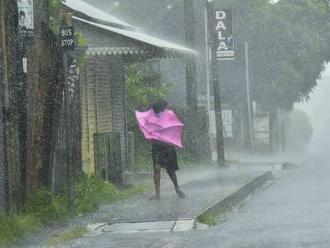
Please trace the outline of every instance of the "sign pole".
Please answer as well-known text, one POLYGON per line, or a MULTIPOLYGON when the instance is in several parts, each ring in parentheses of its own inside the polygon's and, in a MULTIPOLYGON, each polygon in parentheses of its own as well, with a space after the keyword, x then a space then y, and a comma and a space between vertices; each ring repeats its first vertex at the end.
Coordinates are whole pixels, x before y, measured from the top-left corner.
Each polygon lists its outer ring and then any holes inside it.
POLYGON ((211 124, 211 99, 210 70, 210 55, 209 46, 208 23, 207 6, 205 6, 204 14, 205 30, 205 64, 206 76, 207 94, 206 96, 208 116, 208 126, 210 143, 211 153, 211 158, 213 161, 213 155, 215 151, 214 152, 213 146, 211 124))
POLYGON ((19 37, 19 59, 21 63, 20 73, 20 78, 18 88, 18 99, 20 99, 20 103, 18 107, 18 111, 19 139, 19 150, 21 167, 21 171, 22 177, 21 176, 22 192, 22 196, 23 200, 25 200, 27 189, 26 183, 27 178, 26 171, 27 161, 26 163, 27 153, 26 147, 27 141, 27 77, 28 69, 27 50, 30 40, 31 36, 33 36, 34 26, 34 13, 33 0, 17 0, 18 19, 19 37))
POLYGON ((67 179, 68 207, 70 212, 74 211, 73 210, 74 203, 73 202, 74 193, 73 188, 73 171, 72 164, 71 162, 69 148, 70 150, 69 133, 69 115, 68 111, 69 105, 68 95, 69 97, 68 86, 68 66, 69 68, 68 60, 68 56, 67 52, 64 52, 63 55, 64 77, 64 105, 63 103, 64 111, 64 119, 66 146, 66 150, 65 154, 67 167, 66 166, 67 172, 67 179))
POLYGON ((74 209, 74 189, 75 185, 74 178, 74 172, 73 163, 71 157, 72 148, 70 142, 70 135, 71 135, 70 131, 69 108, 70 104, 69 97, 69 84, 68 79, 69 71, 68 73, 69 67, 69 63, 68 58, 70 50, 73 50, 75 46, 74 41, 74 34, 72 18, 72 13, 68 12, 64 14, 64 24, 61 29, 61 35, 60 46, 62 47, 63 55, 64 79, 64 121, 66 141, 66 154, 65 152, 67 167, 67 172, 68 208, 71 213, 74 209))
POLYGON ((19 52, 19 56, 21 63, 20 79, 18 91, 18 98, 20 99, 19 112, 19 141, 20 157, 21 169, 22 177, 21 182, 23 186, 22 189, 22 197, 25 198, 27 191, 26 187, 27 167, 26 169, 27 163, 26 164, 27 152, 26 148, 27 140, 27 50, 28 36, 25 34, 19 34, 19 40, 20 38, 19 47, 20 51, 19 52))
POLYGON ((220 88, 220 82, 219 78, 218 69, 219 65, 216 56, 217 44, 215 35, 215 31, 211 30, 210 24, 214 23, 214 19, 212 15, 214 10, 213 6, 213 2, 207 1, 207 12, 209 23, 210 40, 209 43, 211 46, 212 55, 211 57, 212 79, 211 79, 213 86, 214 101, 215 111, 216 133, 217 153, 217 161, 219 167, 226 167, 225 159, 224 142, 223 132, 222 113, 221 101, 220 88))
POLYGON ((253 143, 254 137, 253 132, 254 134, 253 125, 253 115, 251 105, 250 83, 249 71, 249 67, 248 42, 245 42, 245 65, 246 83, 246 87, 247 101, 248 121, 248 136, 249 134, 248 147, 249 151, 252 152, 253 150, 253 143))

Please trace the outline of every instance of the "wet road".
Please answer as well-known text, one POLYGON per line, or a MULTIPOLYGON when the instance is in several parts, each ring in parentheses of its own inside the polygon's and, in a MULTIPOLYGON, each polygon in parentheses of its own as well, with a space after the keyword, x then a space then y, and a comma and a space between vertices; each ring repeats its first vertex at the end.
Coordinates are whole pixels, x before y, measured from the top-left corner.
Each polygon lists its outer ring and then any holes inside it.
MULTIPOLYGON (((240 209, 218 225, 209 229, 178 233, 147 233, 125 234, 113 234, 105 233, 100 235, 87 245, 95 247, 129 247, 172 248, 179 247, 190 248, 211 247, 232 248, 302 248, 330 248, 330 164, 319 156, 306 160, 298 169, 291 171, 278 182, 265 190, 260 191, 240 209)), ((85 242, 81 240, 71 247, 84 247, 85 242)))
POLYGON ((329 160, 321 156, 317 156, 309 159, 301 165, 301 167, 284 178, 281 181, 265 191, 259 193, 247 204, 235 214, 231 216, 228 220, 215 227, 191 236, 182 247, 203 247, 260 248, 296 248, 297 247, 330 248, 330 165, 329 160))
POLYGON ((209 248, 330 248, 330 158, 329 154, 330 136, 325 132, 318 139, 314 139, 305 156, 304 162, 295 169, 289 171, 279 180, 270 187, 256 192, 252 199, 248 200, 243 207, 239 209, 217 225, 208 229, 174 233, 124 233, 120 234, 110 233, 101 233, 93 238, 87 237, 76 240, 66 247, 83 247, 146 248, 198 248, 202 247, 209 248))

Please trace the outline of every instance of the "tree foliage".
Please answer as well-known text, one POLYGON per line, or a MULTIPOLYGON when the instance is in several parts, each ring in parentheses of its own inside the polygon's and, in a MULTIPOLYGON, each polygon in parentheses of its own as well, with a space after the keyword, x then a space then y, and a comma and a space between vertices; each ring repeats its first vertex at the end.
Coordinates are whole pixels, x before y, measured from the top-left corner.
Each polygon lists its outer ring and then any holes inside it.
MULTIPOLYGON (((226 97, 235 104, 237 104, 236 98, 244 100, 239 94, 235 99, 231 97, 234 93, 243 94, 245 90, 244 83, 244 42, 249 41, 251 87, 254 99, 270 110, 279 107, 291 109, 293 102, 308 98, 309 93, 316 86, 316 81, 324 67, 324 62, 330 61, 329 24, 329 0, 281 0, 274 4, 267 0, 216 0, 216 8, 221 9, 229 8, 234 10, 235 49, 237 54, 234 62, 225 61, 219 66, 219 71, 223 74, 221 84, 226 97)), ((126 0, 122 0, 117 8, 113 8, 110 12, 142 27, 147 31, 175 41, 184 42, 183 1, 172 1, 174 8, 166 9, 167 1, 159 1, 141 0, 137 2, 126 0)), ((197 49, 202 53, 204 45, 203 41, 204 25, 200 23, 204 18, 205 1, 195 0, 197 49)), ((99 0, 99 6, 107 6, 108 2, 99 0)), ((93 4, 92 0, 86 0, 93 4)))
POLYGON ((47 5, 47 10, 49 14, 47 17, 46 24, 47 22, 49 26, 53 33, 58 34, 62 23, 62 14, 61 16, 62 7, 61 0, 48 0, 47 5))
POLYGON ((287 148, 289 151, 296 152, 303 152, 306 146, 310 141, 313 135, 313 130, 312 125, 309 118, 308 117, 305 112, 298 110, 294 109, 294 110, 290 112, 285 121, 286 127, 286 142, 287 148))
POLYGON ((136 120, 134 116, 134 110, 144 110, 148 108, 153 100, 160 98, 164 98, 166 94, 168 88, 166 84, 162 84, 160 79, 160 74, 156 72, 149 66, 138 64, 134 64, 126 67, 126 78, 125 82, 126 92, 126 108, 128 116, 128 130, 132 131, 136 130, 136 120))
POLYGON ((129 131, 133 133, 134 137, 136 159, 141 160, 144 156, 142 155, 149 151, 148 144, 144 139, 138 128, 137 123, 135 116, 135 110, 143 111, 149 108, 151 102, 155 100, 155 99, 164 98, 167 92, 168 88, 168 84, 162 84, 160 74, 157 72, 148 64, 136 64, 126 67, 126 78, 125 82, 126 92, 126 103, 127 123, 127 127, 129 131))
POLYGON ((269 110, 279 107, 287 109, 291 108, 294 102, 300 101, 308 98, 309 94, 316 84, 316 82, 324 68, 324 63, 330 60, 330 43, 328 42, 330 37, 330 14, 328 1, 322 0, 302 0, 280 1, 276 4, 272 4, 266 0, 252 0, 243 2, 238 0, 229 2, 224 0, 218 2, 234 9, 236 18, 235 25, 237 40, 237 49, 238 55, 237 59, 242 61, 244 66, 244 53, 243 42, 249 41, 249 51, 251 82, 253 97, 263 104, 269 110))

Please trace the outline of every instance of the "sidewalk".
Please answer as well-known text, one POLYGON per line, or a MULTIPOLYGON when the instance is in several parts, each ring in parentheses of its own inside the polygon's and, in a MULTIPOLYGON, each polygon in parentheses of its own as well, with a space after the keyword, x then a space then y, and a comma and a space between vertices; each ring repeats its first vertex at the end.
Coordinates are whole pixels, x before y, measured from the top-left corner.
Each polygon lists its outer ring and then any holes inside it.
POLYGON ((178 178, 186 195, 186 198, 182 199, 177 198, 174 189, 168 179, 165 187, 161 188, 161 201, 149 201, 150 193, 141 195, 107 206, 102 206, 97 214, 99 218, 106 220, 107 217, 111 218, 110 222, 114 223, 152 221, 168 221, 182 219, 193 219, 200 215, 204 210, 215 204, 220 200, 235 192, 254 179, 260 176, 264 173, 269 170, 269 167, 263 168, 251 166, 234 165, 227 169, 221 169, 214 167, 208 167, 193 169, 190 171, 183 171, 178 173, 178 178))
MULTIPOLYGON (((148 198, 153 192, 144 193, 122 201, 109 205, 104 205, 96 212, 75 221, 75 225, 71 226, 83 225, 87 226, 90 233, 79 239, 71 241, 66 245, 62 244, 56 247, 103 247, 94 244, 102 236, 103 239, 111 239, 114 234, 120 235, 127 234, 127 240, 130 234, 141 232, 159 232, 168 233, 176 230, 181 231, 192 229, 195 223, 195 219, 200 215, 220 202, 234 194, 247 185, 271 170, 276 170, 280 167, 268 166, 263 166, 243 165, 235 164, 228 168, 222 169, 212 166, 208 166, 179 171, 178 176, 179 182, 186 195, 185 199, 179 199, 176 195, 173 187, 164 171, 162 176, 161 201, 152 201, 148 198), (182 226, 179 221, 183 221, 182 226)), ((48 247, 32 242, 29 244, 23 247, 48 247)), ((116 246, 104 246, 107 247, 126 247, 118 245, 116 246)), ((149 181, 150 187, 152 184, 151 177, 149 181)), ((127 247, 135 247, 133 244, 127 247)))
POLYGON ((226 158, 230 161, 232 160, 238 163, 254 165, 260 165, 264 166, 265 165, 278 164, 282 164, 286 162, 294 163, 295 164, 299 164, 303 161, 304 157, 304 153, 281 153, 263 154, 259 154, 257 153, 253 154, 243 153, 231 152, 227 152, 226 154, 226 158))

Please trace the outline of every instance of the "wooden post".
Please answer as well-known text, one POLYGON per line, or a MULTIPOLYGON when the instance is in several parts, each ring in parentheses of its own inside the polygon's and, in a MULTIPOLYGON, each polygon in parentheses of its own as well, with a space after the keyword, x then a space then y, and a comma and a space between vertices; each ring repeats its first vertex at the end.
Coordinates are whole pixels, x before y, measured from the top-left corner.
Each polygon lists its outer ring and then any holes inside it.
POLYGON ((70 151, 72 151, 70 144, 70 139, 69 137, 71 133, 69 132, 70 128, 69 121, 69 101, 68 96, 69 98, 68 85, 68 57, 67 52, 64 52, 63 55, 64 78, 64 125, 65 129, 66 149, 65 155, 66 159, 67 179, 68 206, 70 212, 73 211, 73 196, 74 198, 73 190, 74 192, 73 185, 73 171, 70 151))
MULTIPOLYGON (((5 86, 7 85, 8 79, 7 49, 6 44, 6 38, 5 29, 6 31, 5 22, 5 5, 4 0, 0 0, 0 47, 1 51, 0 55, 1 65, 1 69, 0 82, 4 87, 1 87, 1 91, 3 91, 1 99, 2 101, 1 106, 4 110, 5 102, 5 86)), ((1 197, 2 202, 0 204, 0 212, 4 211, 8 212, 8 172, 7 167, 5 143, 6 132, 5 129, 6 125, 5 121, 2 126, 3 126, 3 130, 0 130, 3 134, 3 141, 1 149, 3 149, 4 157, 2 168, 2 173, 0 181, 1 184, 0 187, 1 192, 0 193, 3 197, 1 197)))
MULTIPOLYGON (((68 206, 70 212, 74 211, 74 170, 73 165, 74 167, 73 156, 73 149, 72 144, 69 143, 72 137, 72 132, 70 122, 71 117, 69 112, 70 108, 70 101, 69 97, 70 97, 68 81, 69 71, 69 63, 68 61, 69 51, 64 51, 63 54, 64 78, 64 124, 65 128, 66 150, 65 154, 66 158, 67 174, 68 206)), ((63 18, 64 22, 64 26, 65 25, 69 27, 72 27, 73 24, 72 19, 72 13, 70 12, 65 13, 63 18)), ((78 138, 77 136, 73 138, 78 138)))
POLYGON ((17 12, 17 5, 15 1, 1 0, 1 45, 3 48, 4 67, 3 78, 4 110, 4 142, 7 186, 8 204, 8 209, 14 212, 19 210, 21 206, 21 175, 19 157, 18 124, 17 119, 17 113, 19 101, 18 100, 17 95, 18 73, 20 65, 18 59, 17 53, 18 49, 17 30, 18 23, 16 22, 17 12))

